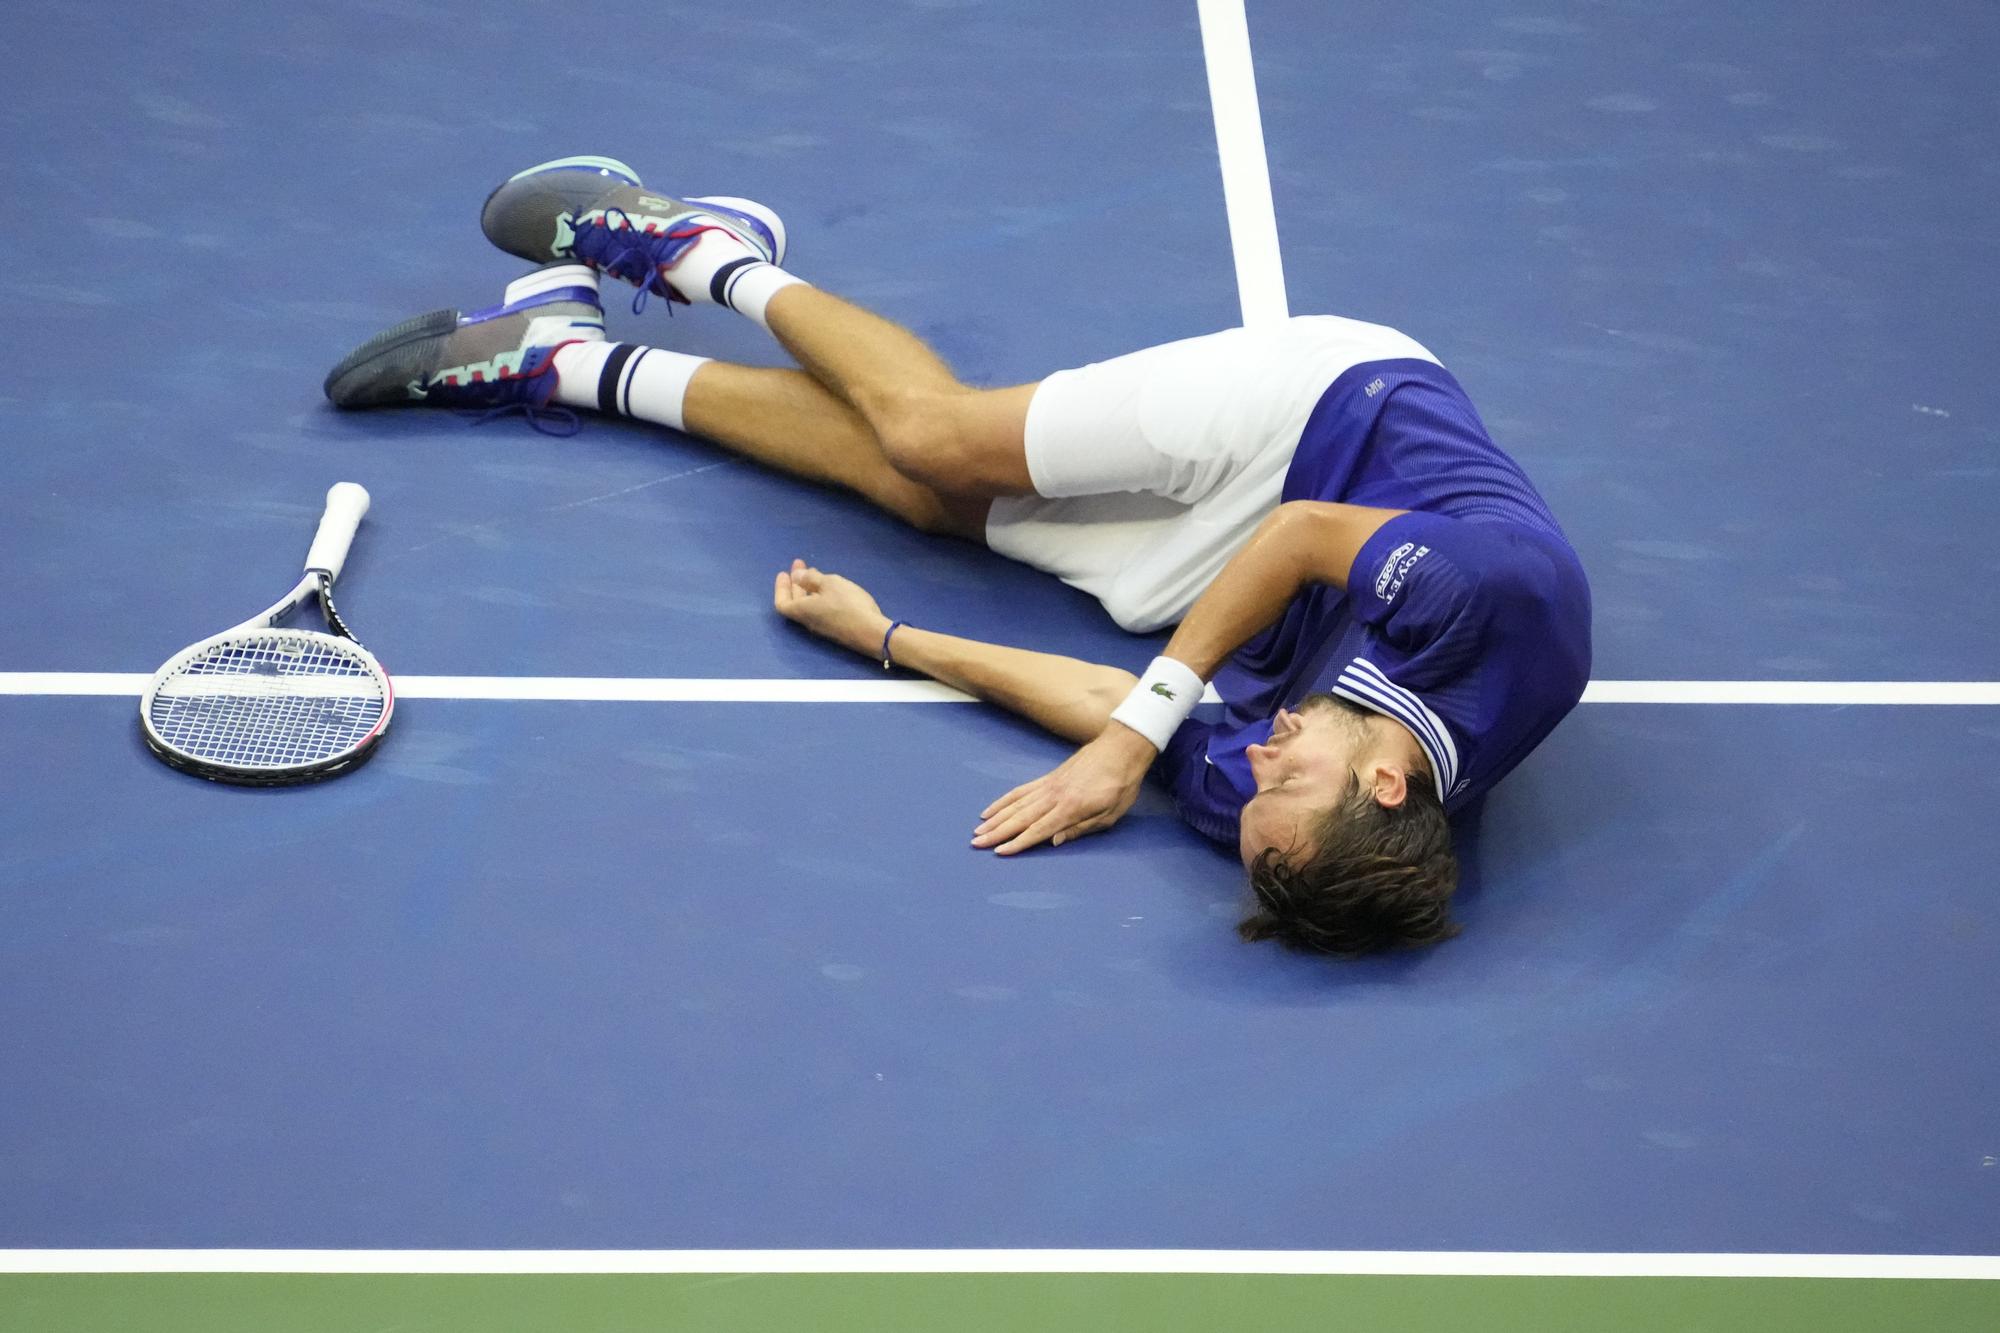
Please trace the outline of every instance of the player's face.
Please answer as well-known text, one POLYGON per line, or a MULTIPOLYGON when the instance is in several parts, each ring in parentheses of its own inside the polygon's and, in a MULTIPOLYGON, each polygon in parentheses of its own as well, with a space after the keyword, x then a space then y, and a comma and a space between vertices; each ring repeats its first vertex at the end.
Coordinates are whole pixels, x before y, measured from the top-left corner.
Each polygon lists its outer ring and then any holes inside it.
POLYGON ((1247 746, 1246 754, 1258 791, 1241 811, 1239 852, 1246 868, 1269 846, 1309 854, 1308 834, 1315 821, 1350 792, 1359 779, 1354 761, 1367 737, 1362 716, 1329 698, 1318 696, 1306 700, 1298 711, 1280 710, 1268 744, 1247 746))

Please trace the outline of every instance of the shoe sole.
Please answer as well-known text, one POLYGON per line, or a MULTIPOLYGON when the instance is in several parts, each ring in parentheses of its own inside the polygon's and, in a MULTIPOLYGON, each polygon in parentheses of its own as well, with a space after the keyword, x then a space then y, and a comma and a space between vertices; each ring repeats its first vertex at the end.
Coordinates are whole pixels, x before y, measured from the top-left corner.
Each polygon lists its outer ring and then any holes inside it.
POLYGON ((597 273, 585 265, 572 262, 560 262, 547 265, 510 283, 502 295, 502 307, 509 307, 547 292, 570 287, 586 287, 594 291, 600 286, 597 273))
POLYGON ((323 385, 325 396, 337 407, 356 407, 403 401, 408 395, 364 398, 344 394, 340 381, 386 355, 427 340, 442 340, 458 328, 459 310, 445 309, 416 316, 372 338, 345 358, 328 373, 323 385))
POLYGON ((711 205, 729 214, 736 214, 762 226, 765 240, 771 250, 771 263, 783 267, 787 249, 787 234, 783 221, 775 211, 757 201, 731 196, 686 197, 682 202, 692 205, 711 205))

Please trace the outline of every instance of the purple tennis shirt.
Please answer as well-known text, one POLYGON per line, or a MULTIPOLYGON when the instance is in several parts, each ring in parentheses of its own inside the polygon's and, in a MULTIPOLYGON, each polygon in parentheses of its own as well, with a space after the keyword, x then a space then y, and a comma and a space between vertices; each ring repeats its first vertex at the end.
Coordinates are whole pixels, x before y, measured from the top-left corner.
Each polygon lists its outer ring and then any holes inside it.
POLYGON ((1343 373, 1323 395, 1308 421, 1287 475, 1282 499, 1330 501, 1412 511, 1389 520, 1362 546, 1344 589, 1316 584, 1295 597, 1278 621, 1233 653, 1211 681, 1223 703, 1202 705, 1177 732, 1155 765, 1185 819, 1201 833, 1234 847, 1241 808, 1256 791, 1244 749, 1269 739, 1276 711, 1327 691, 1407 725, 1428 757, 1447 811, 1458 811, 1516 766, 1580 700, 1590 668, 1590 596, 1581 565, 1550 511, 1517 463, 1492 441, 1459 383, 1440 366, 1418 358, 1366 362, 1343 373))

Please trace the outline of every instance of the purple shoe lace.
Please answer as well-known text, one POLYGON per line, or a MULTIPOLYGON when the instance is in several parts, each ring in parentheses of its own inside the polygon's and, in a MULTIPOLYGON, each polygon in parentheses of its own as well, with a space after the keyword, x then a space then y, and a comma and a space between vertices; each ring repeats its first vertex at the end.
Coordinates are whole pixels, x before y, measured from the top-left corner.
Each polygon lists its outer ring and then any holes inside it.
POLYGON ((475 427, 519 411, 534 430, 545 435, 558 438, 572 437, 580 431, 581 421, 573 410, 561 405, 551 406, 525 401, 500 405, 483 411, 472 420, 475 427))
POLYGON ((634 314, 643 312, 649 293, 666 298, 670 303, 689 304, 687 299, 668 285, 661 270, 677 262, 703 233, 729 230, 715 223, 691 223, 664 231, 636 229, 622 209, 607 209, 603 219, 577 227, 571 249, 575 257, 595 270, 621 279, 639 287, 631 308, 634 314))
POLYGON ((517 412, 522 414, 536 432, 563 439, 579 432, 581 419, 569 407, 550 403, 560 381, 553 359, 561 348, 583 340, 573 339, 551 346, 539 364, 516 375, 503 372, 497 379, 457 383, 446 386, 459 401, 478 414, 473 421, 475 427, 517 412))

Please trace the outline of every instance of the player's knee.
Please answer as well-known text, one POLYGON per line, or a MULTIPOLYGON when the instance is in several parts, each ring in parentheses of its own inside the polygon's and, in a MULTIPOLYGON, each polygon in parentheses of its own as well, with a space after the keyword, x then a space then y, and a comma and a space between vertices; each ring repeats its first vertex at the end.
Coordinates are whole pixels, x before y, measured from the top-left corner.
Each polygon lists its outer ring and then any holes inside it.
POLYGON ((949 398, 933 394, 901 396, 881 406, 873 422, 885 455, 900 475, 930 487, 951 474, 961 450, 956 437, 956 414, 949 398))
POLYGON ((932 535, 978 537, 964 501, 955 501, 932 487, 909 478, 890 468, 885 468, 857 488, 871 501, 919 531, 932 535))
POLYGON ((1013 480, 1007 462, 988 438, 973 394, 928 394, 906 395, 880 411, 875 422, 878 438, 891 466, 908 479, 947 494, 992 495, 1007 492, 1013 480))

